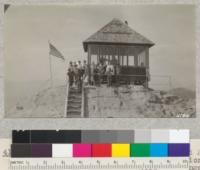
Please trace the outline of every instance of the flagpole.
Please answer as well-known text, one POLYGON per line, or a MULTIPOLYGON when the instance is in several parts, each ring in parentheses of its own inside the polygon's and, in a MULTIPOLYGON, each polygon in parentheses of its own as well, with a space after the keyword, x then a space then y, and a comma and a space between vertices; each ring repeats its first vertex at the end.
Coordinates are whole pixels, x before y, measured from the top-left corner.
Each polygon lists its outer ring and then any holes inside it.
POLYGON ((52 72, 52 68, 51 55, 49 53, 49 57, 50 71, 50 84, 52 88, 53 86, 53 81, 52 72))
POLYGON ((57 48, 53 45, 51 44, 49 40, 48 39, 49 47, 49 58, 50 72, 50 79, 51 83, 50 81, 51 87, 53 87, 53 79, 52 64, 52 56, 54 56, 63 60, 64 62, 65 59, 61 52, 57 50, 57 48))
MULTIPOLYGON (((53 81, 52 70, 52 66, 51 55, 49 51, 49 59, 50 73, 50 86, 52 89, 53 85, 53 81)), ((48 42, 50 46, 50 42, 48 40, 48 42)))

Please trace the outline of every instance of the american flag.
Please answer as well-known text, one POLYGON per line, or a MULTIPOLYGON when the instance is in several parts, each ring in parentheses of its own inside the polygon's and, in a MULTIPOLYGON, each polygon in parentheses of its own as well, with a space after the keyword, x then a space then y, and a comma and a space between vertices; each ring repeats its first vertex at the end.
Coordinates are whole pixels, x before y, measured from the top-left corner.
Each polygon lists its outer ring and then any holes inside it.
POLYGON ((57 50, 57 48, 53 45, 50 43, 49 44, 49 50, 50 48, 49 53, 50 55, 60 58, 63 60, 65 60, 65 59, 61 52, 57 50))

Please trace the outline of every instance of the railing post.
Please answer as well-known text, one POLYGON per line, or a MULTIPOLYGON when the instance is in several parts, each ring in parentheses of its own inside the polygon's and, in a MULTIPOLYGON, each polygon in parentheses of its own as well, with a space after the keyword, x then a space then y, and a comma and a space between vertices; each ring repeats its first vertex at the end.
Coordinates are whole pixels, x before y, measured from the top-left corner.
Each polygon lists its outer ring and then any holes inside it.
POLYGON ((85 91, 84 85, 83 83, 82 88, 82 92, 81 97, 82 95, 81 106, 81 117, 83 118, 84 117, 85 105, 85 93, 84 89, 85 91))
POLYGON ((69 83, 67 80, 66 89, 66 93, 65 104, 64 113, 63 117, 67 117, 67 114, 68 102, 69 89, 70 87, 69 88, 69 83))

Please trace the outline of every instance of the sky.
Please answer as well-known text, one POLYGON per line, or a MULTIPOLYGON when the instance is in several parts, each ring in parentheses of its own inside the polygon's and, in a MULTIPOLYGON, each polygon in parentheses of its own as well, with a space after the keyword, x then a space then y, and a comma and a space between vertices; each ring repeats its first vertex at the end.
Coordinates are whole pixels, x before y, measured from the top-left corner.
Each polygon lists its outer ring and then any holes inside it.
MULTIPOLYGON (((69 6, 65 5, 59 6, 52 5, 50 6, 13 6, 9 7, 5 14, 4 21, 4 43, 6 99, 15 101, 22 99, 35 93, 38 89, 42 87, 49 78, 49 40, 66 58, 65 62, 58 58, 52 57, 53 82, 56 86, 65 84, 67 66, 70 61, 85 60, 87 55, 84 51, 82 42, 109 22, 115 17, 123 21, 127 20, 130 27, 155 43, 155 46, 151 47, 149 52, 150 58, 150 73, 152 78, 151 82, 152 86, 158 82, 156 75, 166 76, 171 78, 172 82, 172 88, 186 88, 191 90, 195 90, 195 7, 191 5, 157 5, 101 6, 97 6, 93 5, 89 6, 69 6)), ((164 85, 169 82, 163 79, 164 85)))

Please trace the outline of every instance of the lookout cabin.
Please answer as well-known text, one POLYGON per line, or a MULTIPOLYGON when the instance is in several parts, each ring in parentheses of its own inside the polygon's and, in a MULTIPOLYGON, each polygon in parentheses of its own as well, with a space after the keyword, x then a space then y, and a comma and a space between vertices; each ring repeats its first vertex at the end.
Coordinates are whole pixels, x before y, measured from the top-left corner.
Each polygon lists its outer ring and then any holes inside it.
MULTIPOLYGON (((89 77, 89 83, 92 75, 91 70, 92 63, 98 63, 104 61, 114 66, 114 74, 112 79, 113 83, 126 83, 138 85, 143 85, 148 88, 148 83, 150 79, 149 68, 149 48, 155 44, 153 42, 135 31, 129 26, 127 21, 123 22, 120 20, 115 18, 83 42, 83 47, 85 52, 87 52, 87 57, 89 77)), ((106 73, 103 77, 106 83, 106 73)))

